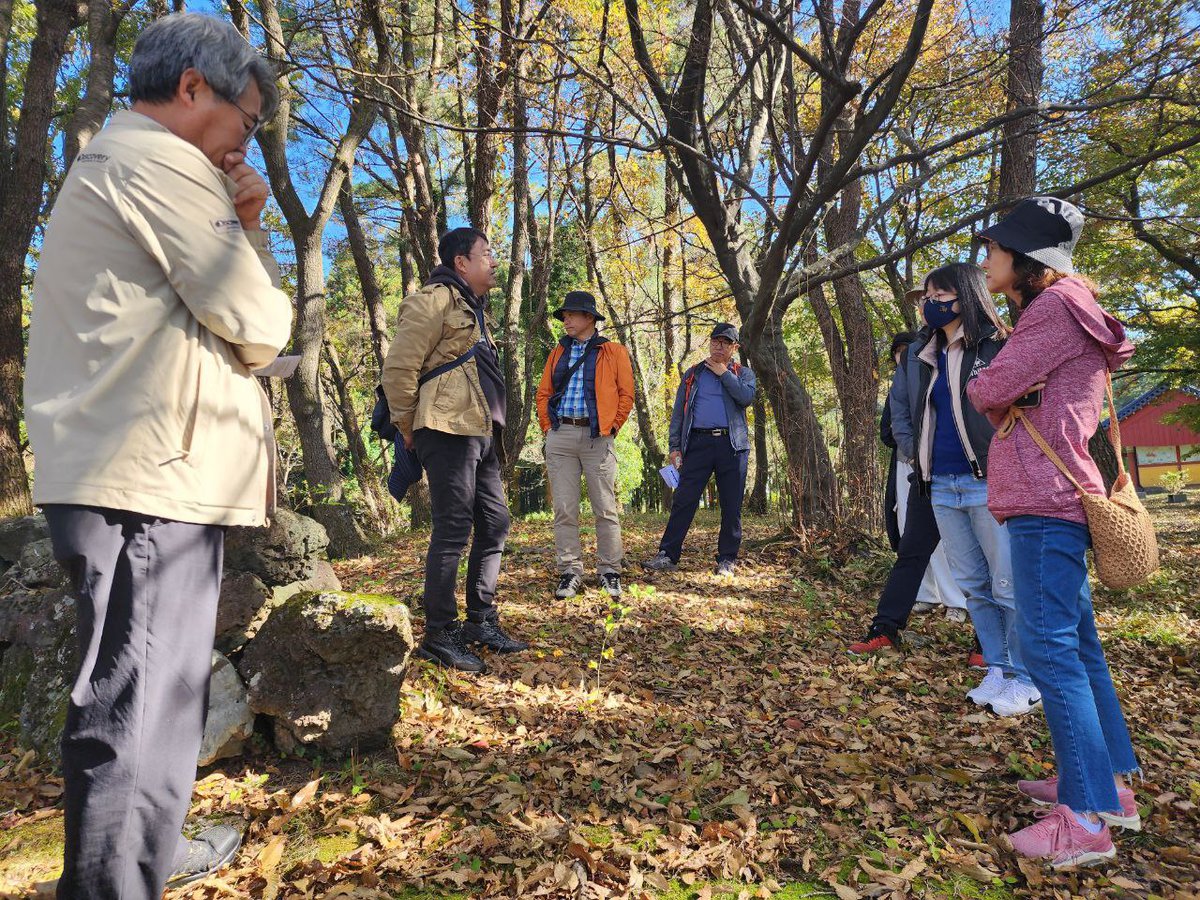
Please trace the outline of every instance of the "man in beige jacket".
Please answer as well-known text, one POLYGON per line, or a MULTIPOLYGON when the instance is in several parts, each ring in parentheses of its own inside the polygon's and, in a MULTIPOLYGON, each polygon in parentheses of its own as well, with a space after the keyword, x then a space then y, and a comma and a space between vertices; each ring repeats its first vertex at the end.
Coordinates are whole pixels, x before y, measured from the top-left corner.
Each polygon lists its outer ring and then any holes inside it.
POLYGON ((58 898, 160 898, 165 882, 182 883, 214 870, 235 854, 239 833, 220 826, 189 842, 181 839, 203 730, 226 525, 263 525, 273 505, 273 449, 269 411, 253 371, 271 362, 288 340, 292 311, 258 220, 269 191, 245 160, 247 143, 278 103, 274 74, 230 25, 201 15, 175 15, 159 20, 141 33, 129 65, 130 110, 118 112, 73 162, 49 221, 33 289, 24 410, 36 461, 34 499, 46 512, 56 555, 70 572, 78 609, 79 663, 62 740, 66 847, 58 898))
POLYGON ((432 521, 424 584, 425 633, 417 653, 421 658, 462 671, 486 673, 486 663, 469 648, 480 645, 504 654, 528 649, 528 643, 510 636, 500 627, 495 595, 510 518, 502 481, 498 449, 506 415, 506 389, 495 344, 489 336, 484 298, 495 284, 497 263, 483 232, 464 226, 447 232, 438 243, 439 262, 422 288, 401 301, 394 337, 383 367, 382 382, 392 420, 408 448, 414 449, 428 476, 432 521), (469 538, 472 542, 466 572, 466 623, 459 620, 455 593, 459 565, 469 538))

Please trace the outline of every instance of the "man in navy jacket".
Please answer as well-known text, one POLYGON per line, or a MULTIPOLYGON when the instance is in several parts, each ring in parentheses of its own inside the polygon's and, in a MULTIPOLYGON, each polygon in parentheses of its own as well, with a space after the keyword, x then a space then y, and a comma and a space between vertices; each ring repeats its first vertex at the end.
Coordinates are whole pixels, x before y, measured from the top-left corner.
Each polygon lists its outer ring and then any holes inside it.
POLYGON ((717 554, 717 575, 732 576, 741 542, 741 518, 750 445, 746 409, 754 400, 756 378, 752 370, 733 361, 740 339, 735 325, 720 322, 711 332, 709 356, 686 372, 675 398, 669 434, 670 461, 679 471, 679 484, 675 491, 670 515, 657 555, 641 564, 650 571, 671 571, 676 569, 684 541, 709 478, 715 474, 722 517, 717 554))

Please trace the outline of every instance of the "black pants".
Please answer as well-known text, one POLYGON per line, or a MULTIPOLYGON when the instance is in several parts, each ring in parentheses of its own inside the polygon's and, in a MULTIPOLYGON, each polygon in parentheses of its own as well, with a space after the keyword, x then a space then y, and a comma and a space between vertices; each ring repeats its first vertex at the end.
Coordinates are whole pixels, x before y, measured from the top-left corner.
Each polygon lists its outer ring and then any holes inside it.
POLYGON ((456 584, 459 562, 474 529, 466 576, 467 617, 478 623, 495 616, 495 595, 503 551, 511 520, 503 487, 494 439, 455 435, 423 428, 414 433, 415 448, 429 481, 433 523, 426 563, 424 598, 427 632, 443 628, 457 618, 456 584))
POLYGON ((869 632, 871 636, 885 634, 893 638, 906 626, 931 557, 938 545, 940 538, 930 496, 914 483, 908 494, 906 521, 897 552, 897 556, 879 599, 877 611, 869 632))
POLYGON ((78 672, 72 688, 62 740, 65 819, 64 870, 57 887, 57 898, 160 900, 166 880, 182 858, 181 829, 189 807, 204 726, 223 553, 224 527, 168 521, 130 512, 86 506, 48 505, 45 510, 56 557, 68 570, 78 606, 78 672))
POLYGON ((680 483, 674 494, 669 519, 659 547, 675 562, 679 561, 684 540, 696 513, 703 492, 711 476, 715 474, 721 513, 721 523, 717 555, 718 561, 732 561, 737 559, 742 536, 741 521, 749 451, 734 451, 727 435, 714 435, 710 432, 694 431, 690 434, 680 472, 680 483))

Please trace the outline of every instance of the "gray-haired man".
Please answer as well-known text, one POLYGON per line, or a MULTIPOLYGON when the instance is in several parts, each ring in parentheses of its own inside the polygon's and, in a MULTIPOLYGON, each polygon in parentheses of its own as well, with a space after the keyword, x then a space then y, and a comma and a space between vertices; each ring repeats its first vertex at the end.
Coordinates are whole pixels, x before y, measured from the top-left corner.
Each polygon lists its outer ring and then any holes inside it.
POLYGON ((65 818, 64 866, 57 897, 159 900, 165 883, 177 884, 203 876, 234 856, 238 832, 219 825, 189 843, 180 833, 190 800, 205 716, 225 526, 263 524, 273 505, 274 472, 269 409, 253 372, 271 362, 289 338, 292 311, 258 220, 268 194, 264 180, 245 163, 246 143, 277 104, 273 73, 228 23, 194 14, 162 18, 142 32, 129 63, 130 110, 118 112, 73 163, 50 218, 34 285, 24 409, 37 464, 33 500, 45 509, 56 556, 70 572, 77 604, 79 660, 62 740, 65 818))

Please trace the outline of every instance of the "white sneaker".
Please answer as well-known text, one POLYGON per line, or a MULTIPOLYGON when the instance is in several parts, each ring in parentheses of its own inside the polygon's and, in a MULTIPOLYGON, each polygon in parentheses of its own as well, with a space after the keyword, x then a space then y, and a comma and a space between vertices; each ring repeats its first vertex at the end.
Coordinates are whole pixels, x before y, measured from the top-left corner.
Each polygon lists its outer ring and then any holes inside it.
POLYGON ((946 611, 945 616, 948 621, 955 623, 965 623, 967 620, 967 614, 966 610, 959 608, 947 608, 946 611))
POLYGON ((935 608, 935 604, 923 601, 920 601, 913 604, 912 612, 918 614, 923 614, 928 613, 935 608))
POLYGON ((967 697, 976 705, 984 706, 1003 691, 1005 684, 1005 677, 1002 669, 998 667, 989 667, 986 675, 978 686, 967 693, 967 697))
POLYGON ((999 716, 1006 717, 1022 715, 1027 713, 1040 706, 1042 701, 1040 693, 1033 685, 1020 682, 1015 678, 1006 680, 1001 691, 990 699, 986 704, 992 712, 999 716))

